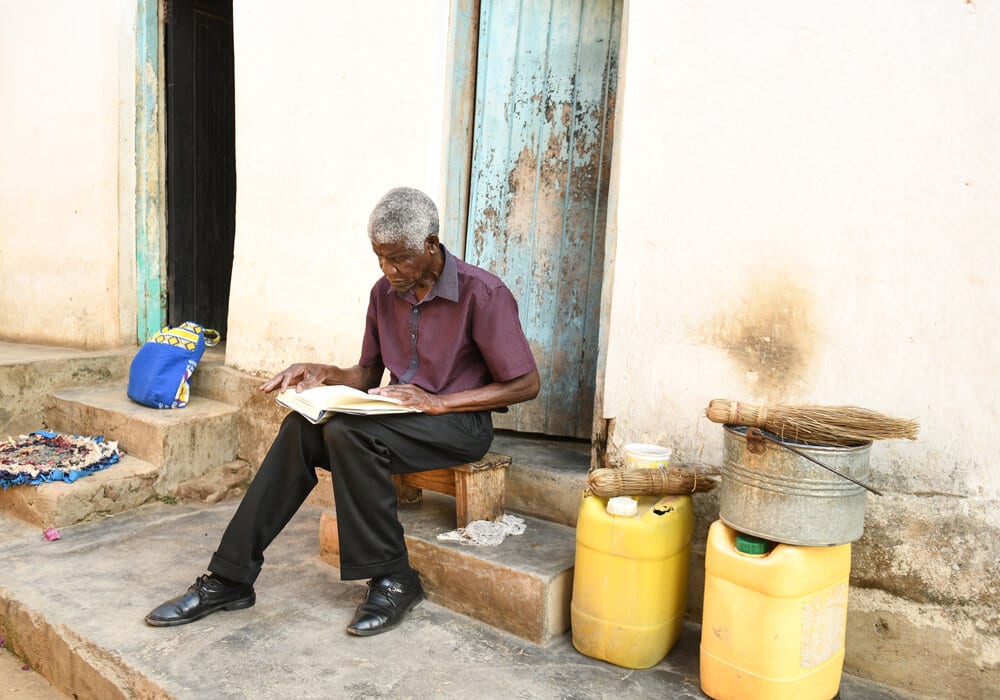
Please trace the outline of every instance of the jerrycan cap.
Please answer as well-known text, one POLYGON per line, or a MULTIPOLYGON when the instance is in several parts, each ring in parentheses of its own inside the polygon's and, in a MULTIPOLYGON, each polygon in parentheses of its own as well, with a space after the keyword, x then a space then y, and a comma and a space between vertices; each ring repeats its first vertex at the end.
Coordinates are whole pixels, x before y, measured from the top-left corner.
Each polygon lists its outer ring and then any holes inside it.
POLYGON ((631 496, 617 496, 609 499, 607 505, 607 513, 620 516, 634 516, 638 510, 638 504, 631 496))
POLYGON ((764 555, 769 553, 774 546, 774 542, 748 534, 738 533, 736 537, 736 550, 740 553, 752 555, 764 555))

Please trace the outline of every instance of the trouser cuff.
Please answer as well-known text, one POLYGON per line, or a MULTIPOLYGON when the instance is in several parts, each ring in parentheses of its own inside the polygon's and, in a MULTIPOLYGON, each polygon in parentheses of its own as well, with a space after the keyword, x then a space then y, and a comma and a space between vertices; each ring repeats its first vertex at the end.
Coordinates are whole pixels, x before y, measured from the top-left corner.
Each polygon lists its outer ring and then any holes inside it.
POLYGON ((230 563, 220 558, 216 555, 213 555, 208 566, 208 570, 212 573, 233 581, 249 585, 253 585, 260 572, 260 569, 254 570, 244 568, 230 563))
POLYGON ((365 565, 349 565, 341 560, 340 574, 342 580, 353 580, 373 578, 410 571, 408 555, 404 554, 400 557, 391 561, 365 565))

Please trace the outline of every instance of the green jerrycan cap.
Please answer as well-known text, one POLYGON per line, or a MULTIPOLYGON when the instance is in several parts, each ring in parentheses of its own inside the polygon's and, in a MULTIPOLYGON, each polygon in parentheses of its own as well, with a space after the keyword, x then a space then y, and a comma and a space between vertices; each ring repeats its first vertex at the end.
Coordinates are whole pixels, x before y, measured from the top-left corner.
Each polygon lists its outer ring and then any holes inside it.
POLYGON ((751 555, 761 555, 768 554, 774 546, 774 542, 748 534, 738 533, 736 537, 736 548, 738 552, 751 555))

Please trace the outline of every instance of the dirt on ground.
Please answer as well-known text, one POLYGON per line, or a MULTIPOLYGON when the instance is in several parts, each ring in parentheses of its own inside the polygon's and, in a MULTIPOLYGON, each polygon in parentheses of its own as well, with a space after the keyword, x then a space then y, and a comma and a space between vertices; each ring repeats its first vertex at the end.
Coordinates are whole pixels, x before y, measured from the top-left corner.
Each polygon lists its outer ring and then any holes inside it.
POLYGON ((71 697, 55 688, 41 675, 27 667, 23 661, 5 648, 0 648, 0 697, 13 700, 66 700, 71 697))

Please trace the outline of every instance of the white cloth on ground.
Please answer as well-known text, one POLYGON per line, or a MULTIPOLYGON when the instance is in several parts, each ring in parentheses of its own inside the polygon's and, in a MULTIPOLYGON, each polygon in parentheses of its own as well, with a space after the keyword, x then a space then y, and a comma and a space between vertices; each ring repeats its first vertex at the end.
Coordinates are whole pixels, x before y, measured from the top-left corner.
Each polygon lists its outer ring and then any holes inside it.
POLYGON ((496 521, 478 520, 468 523, 465 527, 437 535, 438 540, 456 541, 468 545, 493 546, 500 545, 508 535, 520 535, 526 530, 524 519, 513 515, 505 514, 496 521))

